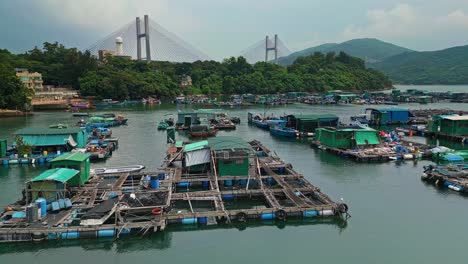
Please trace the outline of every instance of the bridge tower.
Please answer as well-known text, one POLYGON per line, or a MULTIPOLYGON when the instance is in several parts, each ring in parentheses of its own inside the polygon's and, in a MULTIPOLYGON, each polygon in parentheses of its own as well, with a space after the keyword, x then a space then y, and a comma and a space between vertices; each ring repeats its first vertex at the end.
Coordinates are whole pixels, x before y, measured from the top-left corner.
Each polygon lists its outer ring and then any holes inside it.
POLYGON ((144 15, 144 28, 145 32, 141 34, 140 23, 140 17, 136 17, 136 25, 137 45, 137 60, 142 60, 141 51, 141 38, 145 38, 146 55, 146 59, 147 61, 151 61, 150 41, 149 32, 149 22, 148 15, 144 15))
POLYGON ((277 49, 278 37, 276 33, 274 36, 274 42, 272 47, 269 46, 269 37, 267 34, 265 41, 265 62, 268 62, 268 57, 269 51, 274 51, 274 62, 277 63, 278 55, 278 47, 277 49))

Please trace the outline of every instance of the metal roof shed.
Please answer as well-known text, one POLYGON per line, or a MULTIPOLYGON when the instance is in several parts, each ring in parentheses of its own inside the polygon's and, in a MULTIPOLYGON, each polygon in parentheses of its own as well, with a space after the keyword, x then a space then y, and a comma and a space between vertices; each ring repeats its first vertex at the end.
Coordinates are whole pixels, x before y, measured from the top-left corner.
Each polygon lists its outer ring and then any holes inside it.
POLYGON ((249 156, 253 154, 253 150, 250 144, 249 144, 241 138, 235 137, 218 137, 207 140, 210 148, 214 154, 214 158, 216 163, 217 171, 219 176, 247 176, 249 172, 249 156))
POLYGON ((89 160, 90 154, 88 153, 80 153, 70 153, 62 155, 54 159, 50 162, 53 169, 54 168, 64 168, 73 169, 81 172, 75 177, 68 182, 68 186, 78 186, 82 185, 89 179, 90 175, 90 158, 89 160))
POLYGON ((69 182, 78 175, 79 175, 80 171, 72 169, 64 168, 54 168, 56 169, 51 169, 44 172, 32 179, 27 183, 27 200, 32 201, 39 197, 42 197, 50 201, 54 201, 59 198, 63 198, 65 195, 66 188, 69 182))

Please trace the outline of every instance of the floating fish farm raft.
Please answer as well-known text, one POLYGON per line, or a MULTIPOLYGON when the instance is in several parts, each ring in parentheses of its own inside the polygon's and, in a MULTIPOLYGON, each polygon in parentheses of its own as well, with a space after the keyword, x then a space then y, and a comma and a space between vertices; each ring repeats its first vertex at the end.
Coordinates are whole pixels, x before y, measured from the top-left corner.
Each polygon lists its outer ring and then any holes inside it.
POLYGON ((316 137, 310 142, 311 147, 330 152, 341 157, 352 159, 359 162, 383 162, 393 160, 415 160, 423 158, 430 158, 432 155, 432 146, 415 142, 412 142, 399 138, 395 135, 387 135, 384 141, 378 131, 367 127, 354 127, 352 128, 320 128, 316 130, 316 137))
POLYGON ((10 242, 111 237, 118 238, 124 235, 135 234, 142 236, 165 230, 168 225, 189 225, 195 227, 223 225, 232 225, 249 221, 259 223, 284 222, 290 219, 332 219, 345 222, 349 216, 347 204, 334 202, 318 188, 309 183, 302 175, 293 170, 291 165, 284 162, 273 154, 258 141, 246 142, 239 138, 231 137, 219 137, 208 140, 187 144, 177 144, 168 148, 166 159, 157 172, 125 171, 114 173, 109 169, 106 173, 96 174, 98 170, 76 170, 67 165, 67 159, 74 163, 76 168, 82 168, 87 166, 78 166, 79 162, 90 164, 86 156, 62 158, 60 162, 52 162, 52 169, 47 171, 26 183, 22 199, 8 207, 0 216, 0 242, 10 242))
POLYGON ((443 166, 436 166, 430 165, 424 167, 424 172, 421 177, 422 180, 432 183, 437 186, 441 187, 445 187, 458 192, 468 193, 468 165, 464 164, 450 164, 443 166))

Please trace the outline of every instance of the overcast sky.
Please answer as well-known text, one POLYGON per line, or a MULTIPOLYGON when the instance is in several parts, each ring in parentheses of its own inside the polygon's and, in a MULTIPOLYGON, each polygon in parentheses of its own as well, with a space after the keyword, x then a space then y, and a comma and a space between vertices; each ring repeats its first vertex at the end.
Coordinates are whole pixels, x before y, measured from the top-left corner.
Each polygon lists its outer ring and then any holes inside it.
POLYGON ((355 38, 370 37, 379 39, 416 50, 433 50, 468 44, 468 0, 410 0, 402 1, 378 0, 246 0, 79 0, 0 0, 0 48, 6 48, 14 52, 23 52, 46 41, 56 41, 83 49, 87 48, 100 39, 140 16, 147 14, 155 21, 213 58, 218 59, 234 55, 262 39, 267 34, 272 35, 277 33, 286 45, 293 51, 329 42, 339 42, 355 38))

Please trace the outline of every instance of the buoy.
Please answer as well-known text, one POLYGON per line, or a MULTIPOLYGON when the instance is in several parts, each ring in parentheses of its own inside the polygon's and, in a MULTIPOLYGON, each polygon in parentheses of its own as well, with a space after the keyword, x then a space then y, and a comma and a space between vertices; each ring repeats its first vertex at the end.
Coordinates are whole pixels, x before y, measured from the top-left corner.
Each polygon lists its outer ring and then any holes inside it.
POLYGON ((162 209, 159 207, 155 207, 157 208, 152 209, 151 214, 156 215, 160 215, 162 213, 162 209))

